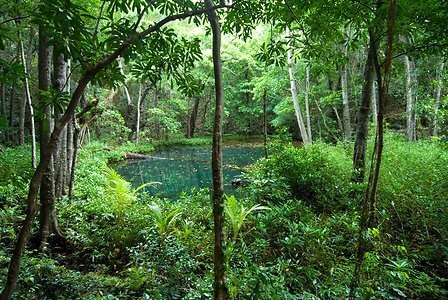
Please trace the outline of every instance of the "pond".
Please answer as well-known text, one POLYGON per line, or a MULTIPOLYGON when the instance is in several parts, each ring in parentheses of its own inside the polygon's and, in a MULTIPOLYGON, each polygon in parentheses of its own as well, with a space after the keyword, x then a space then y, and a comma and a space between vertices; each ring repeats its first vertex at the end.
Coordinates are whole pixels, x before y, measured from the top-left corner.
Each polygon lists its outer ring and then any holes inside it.
MULTIPOLYGON (((163 184, 159 185, 145 188, 151 195, 163 198, 173 198, 179 195, 184 191, 188 192, 193 188, 204 188, 212 186, 211 155, 211 147, 207 146, 179 146, 157 151, 146 159, 140 160, 130 160, 124 161, 114 166, 115 170, 136 187, 144 183, 151 182, 159 182, 163 184)), ((223 165, 224 187, 227 192, 231 190, 231 184, 233 180, 242 174, 241 168, 252 164, 262 157, 264 153, 263 148, 258 146, 225 146, 223 149, 223 165)))

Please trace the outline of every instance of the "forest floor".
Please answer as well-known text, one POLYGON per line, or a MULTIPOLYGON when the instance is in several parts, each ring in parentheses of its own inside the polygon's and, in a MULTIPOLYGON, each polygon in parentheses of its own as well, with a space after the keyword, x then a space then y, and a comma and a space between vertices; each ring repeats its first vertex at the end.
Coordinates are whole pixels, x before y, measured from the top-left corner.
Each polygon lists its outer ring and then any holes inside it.
MULTIPOLYGON (((40 253, 30 246, 23 257, 17 299, 207 299, 211 297, 213 274, 213 223, 209 193, 204 189, 184 193, 175 201, 164 201, 137 191, 107 167, 110 162, 121 160, 128 153, 149 153, 162 146, 183 144, 194 145, 211 144, 210 138, 175 140, 165 143, 111 145, 103 142, 92 142, 80 151, 74 199, 64 197, 56 202, 59 222, 69 244, 59 249, 54 244, 50 253, 40 253), (123 188, 119 194, 114 187, 118 182, 123 188)), ((270 144, 270 158, 260 160, 247 174, 251 183, 236 199, 232 195, 226 198, 228 283, 231 297, 241 299, 342 299, 346 297, 353 270, 358 228, 358 204, 364 192, 364 185, 351 184, 351 147, 342 144, 330 145, 320 143, 298 148, 282 140, 270 144), (258 203, 270 208, 246 215, 245 211, 258 203)), ((357 293, 359 299, 398 299, 404 297, 415 299, 443 299, 447 298, 448 224, 448 152, 446 143, 423 141, 410 143, 388 134, 379 189, 377 211, 378 226, 368 231, 369 247, 363 268, 363 279, 357 293)), ((28 183, 32 172, 28 146, 5 150, 0 156, 0 285, 4 283, 10 254, 23 216, 28 183)), ((31 235, 36 235, 37 225, 36 221, 31 235)), ((238 143, 248 139, 239 137, 238 143)))

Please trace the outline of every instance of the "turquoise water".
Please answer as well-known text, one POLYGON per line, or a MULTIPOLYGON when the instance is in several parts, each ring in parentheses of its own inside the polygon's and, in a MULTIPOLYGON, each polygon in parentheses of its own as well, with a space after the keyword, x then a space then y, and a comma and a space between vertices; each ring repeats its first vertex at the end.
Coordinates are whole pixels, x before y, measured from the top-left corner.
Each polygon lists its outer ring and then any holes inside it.
MULTIPOLYGON (((130 160, 119 163, 114 167, 124 178, 132 183, 136 187, 144 183, 151 182, 161 182, 162 185, 148 187, 147 190, 151 195, 168 198, 174 198, 184 191, 188 192, 193 188, 202 188, 211 187, 212 183, 211 158, 211 147, 205 146, 180 146, 158 151, 150 155, 149 159, 139 160, 130 160)), ((236 178, 242 174, 241 168, 252 164, 262 157, 264 152, 262 147, 236 146, 228 146, 223 148, 223 170, 225 190, 230 190, 232 180, 236 178)))

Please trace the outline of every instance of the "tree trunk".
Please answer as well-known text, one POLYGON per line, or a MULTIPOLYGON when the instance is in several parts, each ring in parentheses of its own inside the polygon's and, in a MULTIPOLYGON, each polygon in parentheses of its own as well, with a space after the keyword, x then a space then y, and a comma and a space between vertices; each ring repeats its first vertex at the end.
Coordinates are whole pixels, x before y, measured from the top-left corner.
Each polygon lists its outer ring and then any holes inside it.
POLYGON ((4 83, 0 83, 0 98, 1 104, 2 114, 5 118, 6 120, 6 103, 5 88, 4 83))
POLYGON ((267 116, 267 90, 268 89, 264 88, 263 99, 263 127, 264 143, 264 147, 266 160, 268 157, 268 153, 267 144, 268 134, 267 129, 268 131, 267 116))
POLYGON ((193 138, 194 136, 196 126, 196 122, 199 108, 200 100, 200 98, 199 97, 195 97, 195 101, 194 104, 189 120, 189 125, 188 138, 193 138))
POLYGON ((205 133, 205 129, 207 117, 209 106, 211 100, 209 96, 207 94, 206 96, 206 101, 204 107, 204 109, 201 122, 201 133, 203 134, 205 133))
MULTIPOLYGON (((342 67, 341 74, 341 88, 342 92, 343 112, 344 139, 347 144, 351 140, 351 125, 350 112, 348 92, 348 72, 347 63, 342 67)), ((349 28, 345 26, 344 31, 346 38, 343 47, 343 55, 347 58, 348 51, 348 46, 349 28)))
POLYGON ((443 60, 440 64, 440 72, 438 76, 437 83, 435 99, 434 114, 434 118, 433 118, 431 134, 433 136, 437 136, 438 132, 438 127, 437 129, 438 123, 438 112, 440 104, 441 95, 442 91, 442 80, 441 78, 444 67, 444 65, 443 60))
POLYGON ((406 136, 409 141, 415 141, 416 137, 416 123, 415 102, 414 91, 415 89, 416 81, 414 76, 415 66, 414 62, 409 56, 405 55, 404 59, 406 67, 406 113, 407 121, 406 136))
POLYGON ((372 119, 373 123, 377 123, 378 108, 378 104, 377 95, 378 95, 377 82, 374 80, 372 80, 372 95, 371 99, 372 115, 372 119))
POLYGON ((365 164, 368 135, 368 130, 369 110, 372 94, 373 70, 373 62, 375 42, 370 37, 368 51, 364 73, 364 80, 360 106, 359 109, 357 118, 355 139, 353 161, 353 166, 354 170, 352 178, 352 181, 357 182, 363 182, 365 175, 365 164))
MULTIPOLYGON (((31 30, 29 44, 28 48, 27 57, 25 60, 25 56, 20 32, 18 30, 18 38, 21 63, 23 67, 25 75, 24 82, 24 106, 28 105, 29 110, 30 114, 30 130, 32 150, 32 164, 33 168, 36 168, 36 137, 35 133, 34 110, 32 104, 30 88, 28 76, 28 71, 31 66, 32 56, 33 34, 31 30)), ((22 136, 21 141, 23 144, 24 140, 24 136, 22 136)), ((24 124, 22 124, 22 131, 24 131, 24 124)), ((23 116, 23 123, 25 119, 25 116, 23 116)))
MULTIPOLYGON (((215 11, 209 11, 208 18, 212 29, 213 41, 212 51, 213 53, 213 58, 216 100, 215 109, 215 117, 213 133, 212 158, 213 190, 213 205, 214 227, 214 299, 223 300, 228 298, 228 290, 226 284, 225 249, 224 230, 224 209, 223 186, 222 149, 222 119, 224 100, 222 74, 221 45, 221 31, 219 22, 215 11)), ((213 0, 204 0, 206 7, 209 8, 213 6, 213 0)))
POLYGON ((305 98, 306 118, 307 128, 307 132, 310 144, 312 141, 311 122, 311 117, 309 105, 310 84, 310 68, 308 64, 306 67, 306 79, 305 98))
POLYGON ((16 95, 16 88, 14 84, 11 88, 10 97, 9 116, 9 128, 8 139, 12 144, 13 142, 13 136, 14 136, 13 132, 14 120, 13 121, 14 115, 14 106, 16 95))
MULTIPOLYGON (((297 120, 301 135, 303 143, 310 143, 309 136, 308 138, 307 130, 304 123, 298 99, 298 95, 296 87, 296 81, 294 72, 293 68, 292 51, 291 44, 288 40, 287 59, 288 67, 290 79, 291 91, 295 111, 297 120)), ((286 27, 286 38, 290 38, 291 35, 289 27, 286 27)))
MULTIPOLYGON (((38 234, 40 241, 39 249, 42 251, 46 251, 47 247, 47 240, 50 233, 51 215, 54 204, 54 174, 52 157, 52 153, 50 153, 48 159, 50 163, 46 166, 40 187, 40 199, 41 203, 40 212, 40 221, 39 234, 38 234)), ((50 49, 47 47, 48 39, 43 32, 43 28, 39 27, 39 44, 38 67, 38 71, 39 91, 48 91, 50 86, 50 49)), ((40 160, 43 161, 46 159, 44 149, 48 148, 48 144, 50 136, 51 124, 51 109, 48 105, 45 109, 45 119, 40 120, 39 124, 40 134, 40 160)), ((45 99, 40 99, 41 102, 45 102, 45 99)))
POLYGON ((142 85, 140 82, 139 86, 139 90, 137 102, 136 123, 136 138, 135 143, 137 146, 139 142, 140 126, 140 118, 142 93, 142 85))
MULTIPOLYGON (((382 159, 382 155, 384 144, 384 110, 386 103, 388 92, 391 73, 391 68, 393 57, 393 45, 395 25, 395 12, 396 4, 395 0, 390 0, 389 3, 387 21, 387 39, 384 66, 384 77, 381 72, 381 66, 378 60, 378 51, 373 43, 373 60, 378 81, 379 93, 379 101, 377 125, 377 132, 375 141, 374 152, 371 163, 371 170, 364 200, 362 204, 360 226, 358 240, 358 247, 354 274, 350 289, 349 299, 354 299, 355 293, 355 288, 359 285, 359 281, 362 265, 367 248, 365 237, 367 229, 374 227, 375 219, 375 207, 377 190, 382 159)), ((376 40, 371 30, 370 32, 370 40, 376 40)))

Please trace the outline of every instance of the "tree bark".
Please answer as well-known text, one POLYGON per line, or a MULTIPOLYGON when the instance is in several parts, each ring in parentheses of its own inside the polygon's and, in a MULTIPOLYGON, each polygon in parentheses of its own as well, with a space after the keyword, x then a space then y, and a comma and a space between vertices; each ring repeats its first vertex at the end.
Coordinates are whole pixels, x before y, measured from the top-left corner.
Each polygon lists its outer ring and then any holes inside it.
POLYGON ((13 121, 14 115, 14 106, 16 95, 16 87, 14 84, 11 88, 10 95, 9 118, 9 127, 8 140, 13 144, 13 133, 14 119, 13 121))
MULTIPOLYGON (((341 74, 341 88, 342 92, 343 112, 344 139, 347 144, 351 140, 351 123, 350 112, 348 92, 348 72, 347 63, 342 67, 341 74)), ((345 26, 344 31, 346 39, 343 45, 343 54, 347 59, 348 50, 348 46, 349 28, 345 26)))
POLYGON ((306 78, 305 97, 305 102, 307 131, 308 137, 310 144, 312 141, 311 122, 311 117, 309 105, 310 84, 310 67, 308 64, 306 67, 306 78))
POLYGON ((267 143, 268 135, 267 112, 267 93, 268 93, 266 88, 264 88, 263 99, 263 126, 264 144, 264 148, 266 160, 268 157, 268 152, 267 143))
MULTIPOLYGON (((219 22, 215 11, 211 11, 207 14, 212 29, 213 43, 212 49, 213 57, 216 102, 215 107, 215 116, 213 134, 212 157, 213 191, 213 205, 214 227, 214 299, 225 300, 228 296, 228 289, 226 285, 225 247, 224 232, 224 209, 223 186, 222 149, 222 119, 224 100, 222 74, 221 45, 221 31, 219 22)), ((213 7, 213 0, 204 0, 206 7, 209 8, 213 7)))
MULTIPOLYGON (((49 155, 48 159, 50 163, 46 166, 40 186, 40 199, 41 203, 40 210, 40 223, 38 237, 39 235, 39 249, 42 251, 46 251, 47 247, 47 240, 50 233, 51 219, 51 215, 54 204, 54 172, 52 156, 52 151, 49 155)), ((45 35, 41 26, 39 29, 39 43, 38 66, 38 83, 40 91, 48 91, 50 86, 50 50, 48 46, 48 39, 45 35)), ((39 123, 40 135, 40 161, 45 161, 47 158, 44 149, 48 148, 48 143, 50 138, 51 122, 51 109, 48 105, 45 109, 45 118, 41 119, 39 123)), ((41 98, 40 101, 45 103, 45 99, 41 98)))
POLYGON ((440 69, 437 80, 436 94, 435 97, 434 116, 432 124, 431 136, 437 136, 438 132, 438 112, 440 104, 441 95, 442 91, 442 73, 444 68, 444 64, 443 60, 440 64, 440 69))
POLYGON ((372 119, 373 123, 377 124, 378 109, 378 105, 377 94, 378 96, 377 82, 374 80, 372 80, 372 92, 371 103, 372 115, 372 119))
POLYGON ((415 65, 413 59, 406 55, 405 54, 404 59, 406 67, 406 117, 407 121, 406 136, 409 141, 416 141, 416 121, 415 104, 415 100, 414 93, 416 82, 414 75, 415 69, 415 65))
POLYGON ((359 109, 357 118, 355 139, 353 161, 353 165, 354 171, 352 177, 352 181, 357 182, 363 182, 365 175, 365 164, 368 135, 368 130, 369 110, 372 94, 373 71, 374 47, 375 42, 369 37, 369 45, 364 74, 364 80, 360 106, 359 109))
MULTIPOLYGON (((35 132, 34 109, 32 104, 30 88, 28 76, 28 71, 31 66, 32 56, 33 32, 30 33, 30 38, 26 60, 23 47, 23 40, 22 42, 20 31, 18 31, 18 39, 21 62, 24 69, 25 76, 24 81, 24 106, 28 105, 28 107, 30 114, 30 129, 32 152, 32 164, 33 168, 36 168, 36 136, 35 132)), ((21 137, 21 142, 24 143, 24 136, 21 137)), ((24 124, 22 124, 22 131, 24 131, 24 124)), ((26 117, 23 116, 23 123, 26 117)))
POLYGON ((188 138, 193 138, 194 136, 196 126, 196 122, 199 108, 200 100, 200 98, 199 97, 195 97, 195 99, 193 107, 189 120, 189 125, 188 138))
MULTIPOLYGON (((311 143, 308 136, 306 127, 304 123, 303 118, 298 99, 298 95, 296 85, 296 81, 294 71, 293 69, 292 50, 290 41, 288 41, 287 58, 288 67, 290 80, 291 90, 292 97, 296 116, 303 143, 311 143)), ((289 27, 286 27, 286 38, 290 38, 291 35, 289 27)))

